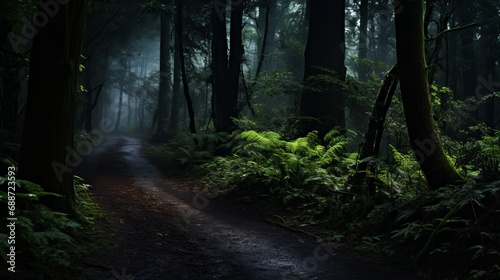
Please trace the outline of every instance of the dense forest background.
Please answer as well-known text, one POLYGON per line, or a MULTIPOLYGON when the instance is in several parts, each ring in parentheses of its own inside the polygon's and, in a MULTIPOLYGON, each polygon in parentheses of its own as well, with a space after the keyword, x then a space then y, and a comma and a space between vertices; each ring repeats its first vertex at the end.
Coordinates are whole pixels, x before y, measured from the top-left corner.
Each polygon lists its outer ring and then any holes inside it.
MULTIPOLYGON (((0 5, 0 117, 2 170, 16 165, 20 188, 28 194, 39 194, 41 204, 85 225, 80 202, 83 183, 74 179, 73 169, 109 133, 125 133, 149 139, 145 150, 196 177, 203 184, 231 199, 266 205, 269 212, 284 214, 287 226, 308 224, 310 233, 325 233, 333 241, 358 241, 360 251, 394 257, 404 256, 413 264, 472 279, 493 279, 500 276, 499 210, 500 180, 500 97, 500 1, 404 0, 389 1, 249 0, 123 0, 119 1, 1 0, 0 5), (452 257, 453 263, 442 267, 452 257)), ((35 215, 34 200, 28 195, 21 202, 26 212, 35 215)), ((27 238, 25 242, 37 247, 41 242, 27 238)), ((7 195, 2 188, 2 198, 7 208, 7 195)), ((40 226, 27 223, 23 227, 34 229, 40 226)), ((64 264, 52 263, 49 270, 64 264)), ((76 226, 69 223, 68 233, 76 226)), ((1 182, 7 184, 7 175, 1 182)))

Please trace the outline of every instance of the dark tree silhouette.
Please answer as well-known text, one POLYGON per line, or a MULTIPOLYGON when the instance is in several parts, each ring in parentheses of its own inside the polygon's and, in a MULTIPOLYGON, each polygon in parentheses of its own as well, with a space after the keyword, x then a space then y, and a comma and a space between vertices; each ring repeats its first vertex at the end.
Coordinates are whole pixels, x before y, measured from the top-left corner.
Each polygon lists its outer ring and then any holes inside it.
MULTIPOLYGON (((84 0, 80 1, 70 1, 67 5, 59 5, 59 12, 53 17, 49 19, 46 26, 39 28, 38 32, 33 41, 30 63, 28 97, 22 142, 21 159, 19 168, 21 177, 41 185, 47 191, 63 195, 62 199, 54 199, 49 203, 52 207, 70 213, 74 213, 74 200, 73 177, 72 169, 78 164, 78 159, 73 148, 74 119, 75 99, 77 92, 77 81, 84 26, 84 0)), ((44 13, 43 7, 38 6, 39 13, 44 13)))
POLYGON ((167 100, 171 87, 171 71, 170 58, 171 54, 170 49, 170 16, 169 12, 162 11, 160 22, 161 20, 160 51, 160 82, 158 96, 157 119, 157 127, 156 131, 157 137, 161 137, 167 133, 168 107, 167 100))
POLYGON ((338 82, 345 82, 345 68, 344 64, 345 54, 344 42, 345 32, 345 1, 311 1, 310 5, 309 32, 305 54, 304 89, 302 93, 300 104, 300 111, 302 118, 299 130, 299 135, 304 135, 313 130, 317 130, 321 138, 336 126, 345 128, 345 116, 344 99, 341 86, 338 82))
POLYGON ((215 128, 217 132, 230 132, 234 130, 235 126, 232 119, 238 117, 238 93, 240 73, 240 66, 243 52, 242 37, 242 20, 245 1, 237 0, 231 0, 230 41, 229 59, 227 53, 226 16, 225 12, 227 3, 226 0, 213 1, 211 16, 211 20, 213 33, 212 38, 212 52, 213 95, 213 108, 215 128))

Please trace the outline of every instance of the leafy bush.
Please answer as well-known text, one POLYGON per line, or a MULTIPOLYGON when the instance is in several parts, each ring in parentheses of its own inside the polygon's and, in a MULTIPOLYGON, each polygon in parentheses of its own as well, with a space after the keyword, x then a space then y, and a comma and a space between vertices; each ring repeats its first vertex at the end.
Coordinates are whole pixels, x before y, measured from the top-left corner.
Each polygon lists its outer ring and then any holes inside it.
MULTIPOLYGON (((28 181, 16 180, 16 234, 16 259, 18 263, 22 262, 23 266, 27 265, 31 269, 27 272, 35 279, 39 275, 44 275, 52 279, 64 279, 75 278, 75 275, 81 275, 81 266, 76 266, 75 262, 95 252, 88 249, 94 244, 88 243, 81 243, 82 235, 94 230, 93 223, 94 219, 103 217, 98 206, 91 201, 89 193, 89 185, 84 184, 81 178, 75 176, 75 184, 76 204, 82 219, 79 223, 74 219, 70 218, 67 214, 55 211, 44 205, 40 200, 43 197, 58 196, 58 194, 46 192, 38 185, 28 181)), ((1 242, 0 249, 3 259, 8 260, 4 248, 9 248, 6 234, 0 232, 1 242)), ((0 191, 0 206, 6 210, 8 199, 5 186, 0 191)), ((7 186, 7 177, 0 176, 0 185, 7 186)), ((95 233, 102 233, 101 231, 95 233)))
MULTIPOLYGON (((17 188, 24 192, 16 192, 16 215, 18 220, 16 222, 16 230, 19 234, 16 238, 16 247, 19 251, 17 252, 24 258, 23 263, 33 263, 34 269, 46 273, 50 273, 54 271, 63 271, 68 268, 70 256, 67 251, 70 247, 76 245, 70 235, 70 231, 80 227, 80 224, 68 218, 66 214, 54 211, 40 203, 39 199, 44 196, 58 196, 57 194, 45 192, 40 186, 27 181, 20 180, 16 182, 17 188)), ((7 194, 3 188, 0 192, 2 207, 7 208, 7 194)), ((0 177, 0 184, 6 185, 7 177, 0 177)), ((1 248, 9 248, 6 244, 1 248)), ((5 254, 2 255, 6 258, 5 254)))
POLYGON ((469 274, 469 279, 497 279, 500 275, 500 227, 499 221, 500 205, 498 201, 500 197, 500 180, 489 184, 483 184, 472 181, 464 186, 440 189, 435 191, 422 194, 411 200, 402 200, 396 205, 387 203, 378 206, 368 215, 368 219, 362 223, 361 229, 371 229, 374 236, 378 237, 383 233, 385 238, 380 238, 373 247, 382 248, 384 252, 397 255, 399 258, 407 256, 408 260, 434 268, 436 273, 464 275, 469 274), (385 228, 378 226, 384 224, 385 228), (433 265, 438 263, 439 267, 433 265))
POLYGON ((347 168, 343 168, 339 163, 345 160, 345 148, 348 143, 348 139, 336 131, 331 131, 325 138, 326 145, 321 145, 316 132, 309 133, 307 136, 290 141, 283 140, 279 134, 271 131, 258 132, 253 130, 239 132, 235 137, 236 144, 230 156, 220 156, 201 166, 208 172, 203 181, 224 192, 232 192, 236 191, 252 199, 267 197, 287 206, 310 207, 314 206, 318 207, 325 202, 325 198, 342 186, 345 181, 347 168))

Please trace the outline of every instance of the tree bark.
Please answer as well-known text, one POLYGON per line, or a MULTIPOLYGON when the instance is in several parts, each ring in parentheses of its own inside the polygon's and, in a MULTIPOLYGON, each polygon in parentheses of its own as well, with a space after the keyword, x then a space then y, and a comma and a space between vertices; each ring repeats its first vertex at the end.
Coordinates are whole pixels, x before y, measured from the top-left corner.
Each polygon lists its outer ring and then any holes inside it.
MULTIPOLYGON (((462 30, 460 34, 461 52, 461 65, 463 85, 463 92, 462 97, 465 98, 472 96, 474 96, 474 92, 476 87, 477 80, 476 61, 474 49, 474 42, 475 32, 474 28, 467 28, 462 30)), ((459 5, 458 5, 460 24, 466 24, 472 22, 471 14, 472 12, 470 3, 466 1, 458 1, 459 5)))
POLYGON ((115 130, 118 130, 119 127, 121 122, 122 110, 123 100, 124 90, 123 81, 122 84, 120 87, 120 91, 119 100, 118 109, 115 126, 115 130))
POLYGON ((171 80, 170 61, 170 16, 165 12, 161 12, 161 28, 160 51, 160 81, 158 97, 157 118, 157 127, 156 131, 157 137, 161 137, 167 134, 167 129, 168 113, 167 100, 169 91, 170 91, 171 80))
POLYGON ((237 105, 241 61, 243 52, 242 35, 243 0, 231 0, 230 46, 229 59, 227 56, 227 45, 225 15, 227 1, 223 0, 213 2, 211 18, 213 33, 212 37, 213 85, 214 94, 213 99, 215 128, 217 132, 231 132, 236 128, 232 119, 238 117, 238 103, 237 105))
POLYGON ((17 126, 18 114, 18 99, 19 83, 17 79, 17 71, 12 68, 6 68, 5 70, 6 74, 1 77, 0 82, 2 83, 0 92, 0 103, 1 108, 0 119, 0 124, 2 128, 7 130, 11 132, 17 132, 18 130, 17 126))
MULTIPOLYGON (((48 202, 49 206, 61 211, 71 214, 75 214, 73 179, 72 169, 78 165, 81 160, 77 147, 73 148, 74 119, 75 111, 75 99, 77 92, 77 81, 84 26, 84 0, 70 2, 59 6, 59 11, 54 17, 50 18, 45 26, 39 29, 33 41, 30 63, 26 117, 22 139, 21 156, 19 171, 20 177, 41 185, 47 191, 59 194, 64 198, 51 198, 48 202)), ((43 8, 38 6, 39 13, 44 13, 43 8)))
POLYGON ((265 4, 260 6, 259 9, 259 14, 265 11, 264 20, 264 31, 262 37, 262 41, 261 48, 256 71, 254 81, 256 82, 261 71, 262 67, 266 54, 266 50, 268 37, 269 27, 270 5, 269 3, 265 3, 265 4))
MULTIPOLYGON (((481 58, 480 77, 481 81, 475 91, 476 97, 480 98, 484 95, 491 94, 499 89, 496 83, 495 76, 496 78, 496 63, 498 59, 498 45, 497 45, 499 33, 498 26, 495 21, 481 26, 480 39, 479 44, 482 51, 481 58)), ((489 128, 495 129, 496 125, 495 106, 495 97, 491 97, 486 101, 484 121, 489 128)), ((493 19, 498 13, 498 9, 492 4, 486 1, 482 6, 482 18, 493 19)))
MULTIPOLYGON (((179 32, 175 32, 175 39, 174 46, 175 44, 174 57, 173 84, 173 88, 171 106, 170 113, 169 128, 170 134, 174 134, 178 131, 179 119, 179 115, 181 103, 180 104, 181 96, 181 65, 180 63, 181 57, 179 53, 180 47, 179 49, 180 37, 178 33, 179 32)), ((175 25, 179 24, 177 19, 175 25)))
POLYGON ((89 63, 88 61, 85 74, 86 86, 86 92, 84 92, 85 101, 82 112, 83 118, 83 127, 85 131, 90 132, 92 129, 92 81, 91 76, 90 67, 88 67, 89 63))
POLYGON ((372 178, 366 182, 367 187, 363 189, 363 182, 367 177, 367 173, 372 171, 371 166, 366 159, 372 157, 378 157, 385 122, 387 114, 399 81, 397 65, 394 65, 386 75, 378 93, 372 111, 366 132, 361 147, 359 158, 361 161, 356 168, 356 172, 348 182, 353 186, 352 192, 373 196, 375 195, 375 188, 374 181, 372 178))
POLYGON ((362 60, 358 64, 358 79, 361 81, 366 81, 367 79, 368 69, 367 65, 363 60, 367 59, 367 42, 368 32, 367 28, 368 24, 368 0, 361 0, 359 5, 360 13, 360 25, 359 29, 358 52, 358 58, 362 60))
POLYGON ((177 20, 176 29, 179 42, 178 43, 181 71, 183 85, 184 95, 186 102, 190 121, 189 123, 190 133, 196 134, 195 118, 192 100, 190 95, 188 83, 186 74, 184 57, 183 34, 183 15, 182 11, 183 7, 183 0, 178 0, 176 9, 177 13, 177 20))
POLYGON ((440 142, 432 114, 425 56, 423 22, 423 0, 400 0, 400 5, 405 8, 396 13, 396 38, 397 56, 403 105, 411 146, 429 185, 430 189, 436 189, 455 182, 461 179, 457 171, 450 164, 440 142))
POLYGON ((300 102, 301 123, 299 129, 299 135, 303 136, 314 130, 318 131, 318 135, 322 138, 332 129, 336 127, 345 128, 345 116, 344 99, 341 85, 331 79, 335 79, 341 82, 345 81, 345 68, 344 64, 345 54, 344 32, 345 28, 345 1, 311 1, 308 39, 305 54, 305 62, 304 87, 300 102))

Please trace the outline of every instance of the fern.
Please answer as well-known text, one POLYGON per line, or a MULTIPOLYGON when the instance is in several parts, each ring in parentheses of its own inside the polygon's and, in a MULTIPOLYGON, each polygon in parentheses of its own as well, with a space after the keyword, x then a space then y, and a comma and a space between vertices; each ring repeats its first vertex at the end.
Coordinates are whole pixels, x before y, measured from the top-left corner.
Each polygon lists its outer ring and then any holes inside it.
MULTIPOLYGON (((24 244, 20 247, 19 253, 22 258, 32 260, 30 267, 33 275, 44 274, 53 279, 70 279, 79 268, 73 261, 74 256, 83 257, 90 252, 84 251, 91 247, 91 242, 83 244, 76 243, 76 237, 80 238, 79 234, 89 234, 89 230, 83 227, 81 223, 69 218, 67 214, 55 211, 44 205, 40 198, 48 196, 59 196, 59 195, 45 191, 38 185, 28 181, 20 180, 15 182, 20 191, 16 193, 16 218, 16 229, 18 233, 16 243, 24 244)), ((90 223, 101 214, 97 206, 90 201, 89 185, 83 183, 83 178, 75 177, 76 206, 84 223, 90 223)), ((0 189, 0 201, 2 205, 7 204, 7 198, 4 191, 0 189)), ((6 178, 0 176, 0 183, 6 182, 6 178)), ((91 227, 93 233, 96 227, 91 227)))
POLYGON ((236 144, 231 155, 218 157, 202 166, 208 172, 203 181, 208 182, 213 186, 228 192, 237 191, 246 196, 258 199, 264 197, 275 199, 275 201, 288 206, 297 205, 299 209, 305 207, 311 209, 317 206, 324 210, 323 204, 327 203, 322 195, 328 194, 344 183, 345 176, 340 172, 340 168, 336 169, 342 162, 345 157, 345 148, 348 142, 347 138, 336 132, 330 134, 328 146, 321 145, 316 132, 312 132, 303 137, 288 141, 282 139, 280 134, 270 131, 259 132, 252 130, 239 132, 234 136, 236 144))

